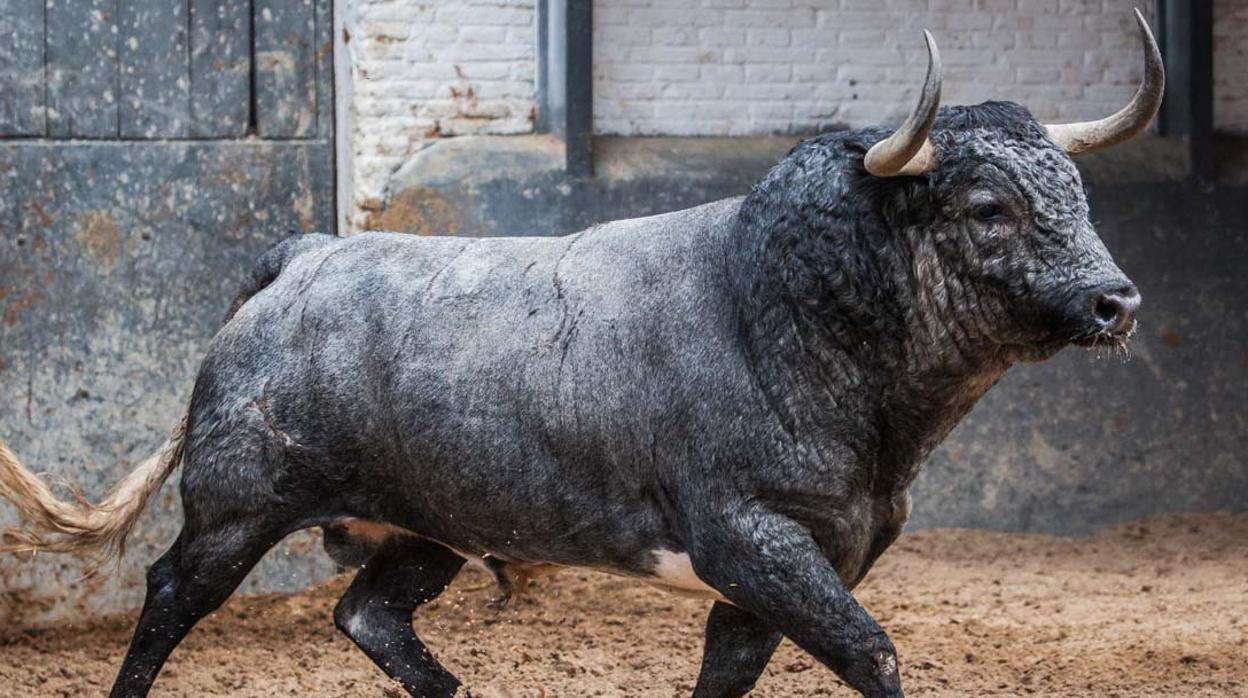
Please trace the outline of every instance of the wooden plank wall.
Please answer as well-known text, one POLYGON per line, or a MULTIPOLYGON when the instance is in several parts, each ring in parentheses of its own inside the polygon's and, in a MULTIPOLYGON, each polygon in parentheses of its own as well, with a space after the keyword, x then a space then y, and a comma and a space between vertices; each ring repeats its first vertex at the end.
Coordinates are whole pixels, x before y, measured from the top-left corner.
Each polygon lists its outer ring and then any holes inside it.
POLYGON ((44 105, 44 29, 43 0, 6 0, 0 3, 0 135, 26 136, 41 135, 47 131, 44 105))
POLYGON ((198 138, 226 138, 247 135, 250 126, 251 56, 251 41, 252 23, 250 0, 191 0, 191 83, 194 87, 191 94, 191 136, 198 138))
POLYGON ((185 138, 190 132, 190 76, 188 43, 189 7, 183 0, 141 2, 125 1, 118 4, 118 35, 119 134, 122 139, 151 138, 185 138))
POLYGON ((285 138, 305 137, 315 132, 316 112, 315 13, 311 0, 255 0, 255 98, 257 113, 257 134, 262 137, 285 138))
POLYGON ((45 9, 45 33, 48 135, 57 138, 115 138, 118 134, 118 92, 117 67, 116 0, 48 0, 45 9))
POLYGON ((58 139, 225 139, 253 136, 276 140, 330 137, 332 128, 331 0, 3 0, 0 4, 0 138, 39 137, 58 139))

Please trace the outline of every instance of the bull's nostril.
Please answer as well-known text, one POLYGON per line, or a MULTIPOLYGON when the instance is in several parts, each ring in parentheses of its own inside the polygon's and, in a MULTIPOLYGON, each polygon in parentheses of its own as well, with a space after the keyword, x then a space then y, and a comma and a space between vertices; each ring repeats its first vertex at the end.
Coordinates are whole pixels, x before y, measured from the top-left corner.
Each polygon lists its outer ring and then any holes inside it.
POLYGON ((1120 299, 1114 296, 1105 295, 1098 298, 1095 305, 1094 312, 1098 321, 1102 324, 1108 326, 1113 325, 1124 309, 1120 299))
POLYGON ((1093 301, 1092 311, 1096 320, 1101 326, 1103 331, 1110 334, 1122 334, 1130 332, 1134 326, 1135 315, 1140 303, 1140 296, 1134 286, 1127 286, 1096 294, 1093 301))

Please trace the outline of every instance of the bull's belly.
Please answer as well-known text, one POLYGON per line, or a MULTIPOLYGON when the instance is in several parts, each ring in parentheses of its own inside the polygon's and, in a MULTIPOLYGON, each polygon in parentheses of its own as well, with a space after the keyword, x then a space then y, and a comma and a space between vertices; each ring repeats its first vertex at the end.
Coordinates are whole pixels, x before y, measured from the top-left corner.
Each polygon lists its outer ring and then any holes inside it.
MULTIPOLYGON (((506 574, 512 578, 512 588, 522 589, 528 580, 564 569, 583 569, 602 572, 643 582, 665 591, 683 596, 726 602, 725 597, 698 577, 693 569, 688 554, 656 549, 653 553, 658 562, 649 574, 638 574, 637 572, 592 566, 583 567, 550 563, 516 562, 505 563, 506 574)), ((482 557, 460 552, 461 556, 491 572, 490 566, 482 557)))
MULTIPOLYGON (((649 573, 598 566, 583 566, 537 561, 503 561, 488 554, 480 555, 459 550, 448 545, 471 564, 490 574, 504 573, 508 576, 512 588, 520 592, 527 586, 528 580, 570 568, 588 569, 637 580, 675 594, 718 601, 727 601, 721 594, 697 576, 686 553, 662 549, 651 550, 648 555, 657 561, 649 573), (486 557, 494 557, 487 562, 486 557)), ((341 527, 350 537, 367 546, 376 546, 393 536, 417 536, 418 534, 395 526, 356 518, 338 520, 332 524, 341 527)))
POLYGON ((721 594, 698 577, 693 569, 689 556, 685 553, 679 553, 667 550, 657 550, 653 552, 658 561, 651 577, 642 578, 649 583, 675 593, 720 601, 727 601, 721 594))

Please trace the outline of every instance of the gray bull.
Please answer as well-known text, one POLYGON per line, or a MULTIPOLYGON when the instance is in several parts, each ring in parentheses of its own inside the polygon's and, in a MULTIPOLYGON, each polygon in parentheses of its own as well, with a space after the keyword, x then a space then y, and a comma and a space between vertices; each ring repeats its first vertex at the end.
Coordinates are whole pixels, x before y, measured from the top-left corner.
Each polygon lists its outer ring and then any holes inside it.
POLYGON ((1163 79, 1157 45, 1137 12, 1146 55, 1144 82, 1127 108, 1101 121, 1045 127, 1013 103, 939 108, 940 64, 929 34, 929 74, 916 110, 895 133, 872 129, 825 134, 799 145, 745 196, 650 218, 613 222, 560 238, 466 240, 369 233, 343 239, 318 235, 295 237, 268 251, 203 360, 186 419, 165 450, 138 468, 99 506, 59 500, 0 444, 0 486, 28 523, 7 533, 7 550, 116 551, 149 497, 181 462, 185 524, 175 543, 148 571, 148 597, 112 696, 145 696, 165 659, 194 624, 221 604, 266 550, 293 530, 324 526, 331 551, 364 564, 335 610, 336 624, 389 675, 416 696, 450 696, 460 685, 414 635, 410 614, 445 588, 468 558, 481 558, 505 580, 533 565, 593 567, 713 599, 696 697, 739 696, 751 687, 785 635, 866 696, 901 696, 896 652, 886 634, 849 594, 907 521, 910 485, 927 454, 1013 362, 1044 359, 1066 345, 1122 345, 1133 330, 1139 294, 1111 259, 1090 224, 1083 188, 1069 155, 1120 143, 1144 128, 1159 107, 1163 79))

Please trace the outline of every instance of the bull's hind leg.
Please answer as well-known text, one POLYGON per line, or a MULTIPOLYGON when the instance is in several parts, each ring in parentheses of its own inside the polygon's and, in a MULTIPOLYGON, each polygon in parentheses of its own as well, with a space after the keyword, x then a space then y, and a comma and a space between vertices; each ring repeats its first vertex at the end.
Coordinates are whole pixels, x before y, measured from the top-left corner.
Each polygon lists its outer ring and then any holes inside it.
POLYGON ((128 652, 110 694, 111 698, 141 698, 146 695, 165 660, 196 623, 221 605, 268 549, 281 538, 282 533, 271 527, 234 523, 206 533, 196 533, 185 527, 173 545, 148 571, 146 600, 128 652))
POLYGON ((756 617, 729 604, 715 602, 707 620, 704 655, 700 674, 693 694, 694 698, 738 698, 750 692, 782 638, 781 634, 768 626, 756 617))
POLYGON ((388 675, 399 682, 414 696, 425 698, 440 698, 453 696, 460 682, 436 661, 412 629, 412 615, 415 608, 439 595, 455 577, 465 560, 441 545, 413 537, 397 536, 390 539, 360 570, 335 609, 335 624, 388 675))

